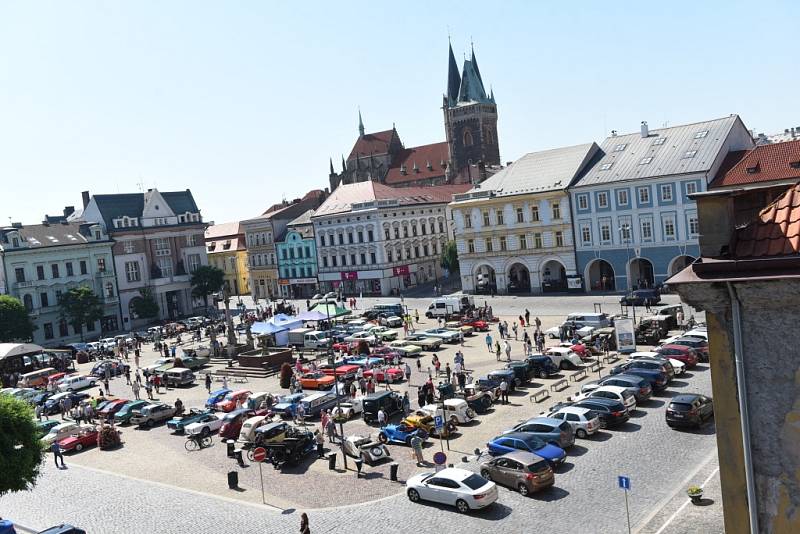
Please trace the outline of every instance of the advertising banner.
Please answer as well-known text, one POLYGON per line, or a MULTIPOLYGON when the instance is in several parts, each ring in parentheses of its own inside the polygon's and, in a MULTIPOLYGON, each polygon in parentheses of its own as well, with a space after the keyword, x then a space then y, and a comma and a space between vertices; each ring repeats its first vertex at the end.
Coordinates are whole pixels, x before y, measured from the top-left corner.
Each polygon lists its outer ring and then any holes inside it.
POLYGON ((614 323, 618 350, 619 353, 631 353, 636 351, 635 334, 633 318, 623 318, 621 319, 616 319, 614 323))
POLYGON ((405 265, 401 266, 393 267, 393 276, 408 276, 410 273, 408 265, 405 265))

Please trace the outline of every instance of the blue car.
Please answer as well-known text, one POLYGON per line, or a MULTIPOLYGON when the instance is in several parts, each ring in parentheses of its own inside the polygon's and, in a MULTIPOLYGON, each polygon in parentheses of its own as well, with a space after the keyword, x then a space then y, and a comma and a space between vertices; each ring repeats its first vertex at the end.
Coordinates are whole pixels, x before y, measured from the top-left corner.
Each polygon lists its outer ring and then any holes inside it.
POLYGON ((514 391, 516 386, 515 378, 516 376, 514 371, 510 369, 501 369, 499 370, 492 371, 487 375, 486 379, 493 383, 498 387, 500 386, 501 382, 505 379, 509 387, 509 391, 514 391))
POLYGON ((368 363, 373 366, 385 363, 382 358, 374 357, 361 357, 359 358, 344 358, 344 361, 348 364, 353 365, 357 365, 361 367, 365 367, 368 363))
POLYGON ((211 392, 205 404, 205 408, 213 409, 215 405, 219 402, 223 400, 226 395, 232 390, 225 388, 211 392))
POLYGON ((412 438, 417 434, 424 441, 428 436, 426 432, 422 429, 415 428, 409 425, 404 424, 389 424, 381 428, 378 437, 379 441, 385 444, 391 442, 405 444, 410 446, 412 438))
POLYGON ((281 401, 272 406, 273 413, 278 414, 285 418, 294 417, 297 407, 302 399, 306 397, 306 393, 297 393, 285 396, 281 398, 281 401))
POLYGON ((202 410, 194 408, 187 413, 181 416, 177 416, 167 421, 167 427, 177 433, 184 433, 185 427, 192 423, 208 421, 215 417, 211 410, 202 410))
POLYGON ((518 450, 530 452, 535 454, 547 460, 554 469, 564 462, 566 455, 565 451, 561 448, 552 444, 548 444, 536 436, 526 432, 513 432, 495 437, 487 443, 489 453, 493 455, 503 455, 518 450))

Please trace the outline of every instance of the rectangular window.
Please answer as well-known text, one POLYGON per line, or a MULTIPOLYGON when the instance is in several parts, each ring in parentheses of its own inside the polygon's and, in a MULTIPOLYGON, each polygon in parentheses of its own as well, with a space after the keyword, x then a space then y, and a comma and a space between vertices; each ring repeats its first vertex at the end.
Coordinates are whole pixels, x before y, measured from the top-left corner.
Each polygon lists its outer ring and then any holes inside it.
POLYGON ((608 206, 608 197, 606 192, 599 192, 597 195, 598 208, 607 208, 608 206))
POLYGON ((52 274, 52 278, 56 279, 60 277, 59 272, 59 268, 58 264, 52 264, 51 267, 52 274))
MULTIPOLYGON (((373 251, 373 253, 370 253, 370 258, 371 264, 377 264, 376 255, 373 251)), ((309 270, 310 272, 310 267, 309 270)))
POLYGON ((347 266, 346 255, 342 254, 341 256, 340 254, 341 264, 343 266, 347 266))
MULTIPOLYGON (((325 235, 320 235, 320 246, 322 247, 326 246, 325 241, 325 235)), ((389 238, 388 233, 388 229, 386 239, 388 240, 389 238)))
POLYGON ((40 265, 36 267, 37 275, 37 279, 40 280, 45 280, 45 276, 44 267, 40 265))
POLYGON ((420 250, 419 246, 415 246, 414 249, 414 257, 417 258, 421 257, 420 250))
POLYGON ((492 239, 486 239, 485 242, 485 247, 487 252, 492 252, 493 250, 493 243, 492 239))
POLYGON ((605 163, 600 166, 600 171, 606 171, 611 169, 613 165, 613 163, 605 163))
POLYGON ((471 213, 467 213, 464 218, 465 222, 465 228, 472 228, 472 222, 471 213))
POLYGON ((698 218, 695 214, 689 217, 688 223, 689 233, 692 237, 696 237, 699 233, 699 223, 698 218))
POLYGON ((691 159, 695 157, 697 152, 696 150, 688 150, 690 151, 686 151, 683 156, 682 159, 691 159))
POLYGON ((638 189, 639 203, 642 204, 646 204, 650 202, 649 195, 649 188, 644 187, 646 188, 642 188, 638 189))
POLYGON ((600 226, 600 237, 601 243, 605 244, 610 243, 611 239, 611 228, 609 223, 603 222, 600 226))
POLYGON ((443 221, 439 221, 438 225, 440 234, 441 233, 444 233, 444 223, 443 221))
POLYGON ((540 233, 534 233, 534 248, 536 249, 540 249, 543 247, 542 234, 540 233))
POLYGON ((361 264, 364 265, 366 264, 366 253, 361 253, 360 256, 361 264))
POLYGON ((394 233, 395 239, 399 239, 400 237, 400 232, 399 227, 395 227, 394 229, 394 233))
POLYGON ((95 329, 95 324, 94 322, 90 322, 86 324, 86 328, 88 332, 93 332, 95 329))
POLYGON ((560 202, 556 202, 552 204, 552 219, 555 220, 559 220, 561 219, 560 206, 560 202))
POLYGON ((327 256, 323 256, 322 259, 322 263, 324 268, 327 268, 328 266, 328 258, 327 256))
POLYGON ((141 281, 141 275, 139 267, 139 262, 135 261, 131 262, 125 262, 126 279, 129 283, 141 281))
POLYGON ((471 239, 467 241, 467 252, 470 253, 474 253, 475 251, 475 247, 474 240, 471 239))
POLYGON ((66 321, 62 319, 59 323, 59 336, 64 337, 68 336, 68 326, 66 321))
POLYGON ((355 254, 351 254, 350 257, 350 264, 353 265, 357 265, 356 256, 355 254))
POLYGON ((15 268, 15 276, 16 282, 25 282, 25 275, 24 268, 18 268, 15 268))
POLYGON ((97 257, 97 268, 98 272, 105 272, 106 268, 105 258, 101 257, 97 257))
POLYGON ((169 240, 166 238, 157 238, 153 240, 157 256, 162 255, 170 255, 170 249, 169 240))
POLYGON ((425 223, 423 222, 420 226, 421 235, 427 235, 427 227, 425 223))
POLYGON ((539 215, 539 211, 538 206, 533 206, 531 209, 531 218, 532 222, 537 222, 540 220, 539 215))
POLYGON ((507 240, 506 236, 502 236, 499 238, 500 244, 500 250, 502 251, 506 251, 507 249, 507 240))
POLYGON ((621 221, 619 228, 622 240, 626 243, 630 241, 631 237, 631 228, 630 224, 626 221, 621 221))
POLYGON ((558 231, 556 232, 555 233, 555 239, 556 247, 563 247, 564 245, 563 231, 558 231))
POLYGON ((332 265, 333 267, 337 267, 338 265, 338 260, 336 256, 332 256, 331 259, 332 265))
POLYGON ((642 240, 652 240, 652 220, 646 219, 641 221, 641 232, 642 240))
POLYGON ((583 244, 586 245, 590 245, 591 243, 591 230, 589 226, 584 224, 581 228, 581 239, 583 244))
POLYGON ((504 224, 504 214, 502 210, 497 210, 496 212, 496 216, 497 224, 500 225, 504 224))
POLYGON ((186 246, 189 247, 196 246, 196 234, 191 234, 186 236, 186 246))
POLYGON ((188 257, 188 273, 194 273, 201 265, 201 258, 199 254, 189 254, 188 257))
POLYGON ((619 152, 624 151, 627 146, 626 142, 621 144, 618 144, 615 146, 613 151, 615 152, 619 152))
POLYGON ((696 187, 696 183, 694 182, 688 182, 685 184, 686 194, 689 195, 696 193, 697 188, 696 187))
POLYGON ((52 323, 46 323, 43 325, 44 329, 44 335, 45 339, 52 339, 54 338, 54 334, 53 327, 52 323))
POLYGON ((483 225, 486 227, 490 226, 490 222, 489 213, 488 211, 484 211, 483 214, 483 225))
POLYGON ((393 258, 393 252, 392 250, 388 250, 387 253, 387 261, 388 263, 392 263, 394 261, 393 258))
POLYGON ((668 184, 664 184, 662 185, 661 186, 661 197, 662 201, 672 201, 672 186, 668 184))
POLYGON ((657 146, 662 145, 664 144, 667 138, 665 137, 659 137, 653 142, 653 146, 657 146))
POLYGON ((578 204, 578 208, 581 210, 587 210, 588 208, 588 196, 584 194, 580 195, 579 194, 577 198, 578 204))
POLYGON ((409 236, 409 230, 407 225, 405 226, 403 226, 403 236, 404 238, 408 238, 409 236))
POLYGON ((523 223, 524 221, 524 211, 522 208, 518 207, 517 209, 516 207, 516 215, 517 223, 523 223))
POLYGON ((644 157, 639 161, 639 165, 646 165, 651 163, 653 159, 653 157, 644 157))
POLYGON ((527 249, 527 240, 525 235, 520 235, 519 238, 519 247, 522 251, 527 249))
POLYGON ((665 238, 670 239, 675 239, 675 222, 672 217, 668 217, 664 219, 664 234, 665 238))
POLYGON ((623 206, 624 206, 628 205, 628 191, 626 190, 618 190, 617 193, 617 201, 618 205, 623 206))
POLYGON ((71 262, 67 262, 66 265, 66 273, 68 277, 74 276, 74 270, 73 265, 71 262))
POLYGON ((370 242, 374 242, 374 231, 370 229, 369 231, 368 229, 368 241, 370 242))
POLYGON ((705 131, 700 131, 695 134, 694 139, 700 139, 705 138, 708 134, 709 133, 708 130, 703 130, 705 131))
POLYGON ((49 306, 49 298, 47 292, 42 292, 44 293, 40 293, 40 297, 41 307, 44 308, 49 306))
POLYGON ((338 234, 339 242, 340 245, 343 245, 344 243, 344 235, 345 234, 342 233, 338 234))
POLYGON ((84 275, 87 274, 87 265, 86 261, 82 260, 79 263, 80 270, 80 274, 84 275))
POLYGON ((354 236, 352 232, 349 232, 348 235, 348 240, 349 244, 353 244, 354 242, 354 236))
POLYGON ((158 258, 157 264, 160 270, 163 277, 171 277, 173 274, 173 269, 172 262, 170 258, 158 258))

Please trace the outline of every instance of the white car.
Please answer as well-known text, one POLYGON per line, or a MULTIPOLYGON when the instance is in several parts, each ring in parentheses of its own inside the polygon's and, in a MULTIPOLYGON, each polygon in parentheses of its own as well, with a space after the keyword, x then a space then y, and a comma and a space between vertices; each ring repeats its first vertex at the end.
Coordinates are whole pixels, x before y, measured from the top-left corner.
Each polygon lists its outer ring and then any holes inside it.
POLYGON ((421 407, 419 411, 423 412, 434 417, 438 415, 443 416, 444 421, 449 421, 456 425, 470 423, 476 416, 475 412, 469 407, 467 402, 463 399, 453 399, 444 400, 444 405, 445 411, 443 412, 441 403, 433 404, 429 404, 421 407))
POLYGON ((672 366, 674 371, 674 376, 682 375, 685 371, 685 364, 679 360, 671 358, 665 358, 659 353, 651 351, 642 351, 629 354, 629 359, 636 360, 634 359, 662 360, 667 359, 672 366))
POLYGON ((498 492, 496 484, 471 471, 458 468, 447 468, 437 472, 414 475, 406 482, 407 494, 410 501, 416 503, 423 500, 454 506, 461 513, 465 513, 471 510, 483 508, 492 504, 498 499, 498 492))
POLYGON ((69 392, 87 388, 95 385, 98 379, 96 377, 84 375, 74 375, 65 377, 59 382, 58 389, 62 392, 69 392))
POLYGON ((544 335, 551 339, 559 339, 560 329, 557 325, 544 331, 544 335))
POLYGON ((40 439, 48 445, 52 445, 53 441, 58 441, 71 435, 78 432, 79 428, 79 425, 73 422, 65 422, 57 425, 50 429, 50 431, 40 439))
POLYGON ((372 326, 374 327, 368 328, 367 332, 375 336, 383 341, 392 341, 396 340, 398 336, 398 332, 385 326, 372 326))
POLYGON ((588 408, 569 406, 562 408, 555 412, 547 416, 551 418, 563 420, 570 424, 577 438, 583 439, 597 432, 600 428, 600 424, 599 415, 595 412, 588 408))
POLYGON ((356 332, 344 338, 344 342, 359 342, 364 341, 371 345, 375 345, 377 341, 377 337, 368 332, 364 331, 362 332, 356 332))
POLYGON ((386 317, 379 317, 379 323, 383 326, 385 326, 394 328, 398 327, 402 327, 403 323, 403 319, 398 316, 388 316, 386 317))
POLYGON ((116 338, 104 338, 99 340, 100 346, 105 350, 109 351, 113 350, 117 346, 117 342, 116 338))
POLYGON ((620 386, 609 386, 601 386, 587 393, 581 392, 571 399, 577 402, 590 397, 599 398, 604 398, 622 402, 629 411, 636 410, 636 400, 634 395, 626 387, 620 386))
POLYGON ((349 456, 362 459, 369 465, 373 465, 376 461, 391 457, 387 446, 379 441, 373 439, 369 436, 352 435, 345 438, 344 445, 344 451, 349 456))
POLYGON ((332 415, 335 421, 339 422, 341 420, 349 420, 363 412, 363 396, 359 396, 339 403, 339 406, 332 410, 332 415))
POLYGON ((143 367, 142 370, 147 370, 150 374, 156 369, 166 364, 174 363, 174 358, 170 357, 163 357, 155 360, 153 364, 143 367))
POLYGON ((213 414, 208 421, 192 423, 186 426, 184 430, 186 435, 195 435, 208 436, 219 430, 223 423, 223 419, 213 414))
POLYGON ((554 364, 561 369, 574 368, 582 367, 583 363, 579 355, 574 352, 569 348, 565 347, 553 347, 548 349, 545 353, 546 356, 550 357, 554 364))

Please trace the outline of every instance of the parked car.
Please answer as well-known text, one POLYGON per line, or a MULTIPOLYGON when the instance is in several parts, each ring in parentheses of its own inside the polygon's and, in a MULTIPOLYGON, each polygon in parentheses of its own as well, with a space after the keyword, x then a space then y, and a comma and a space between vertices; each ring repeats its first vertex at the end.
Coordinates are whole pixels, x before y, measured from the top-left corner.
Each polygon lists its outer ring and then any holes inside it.
POLYGON ((546 442, 532 434, 521 432, 511 432, 513 433, 503 434, 494 438, 487 443, 489 453, 493 455, 501 455, 518 450, 534 453, 548 461, 553 468, 556 468, 563 463, 566 457, 565 451, 560 447, 546 442))
POLYGON ((60 402, 62 399, 69 398, 72 406, 76 406, 82 401, 90 398, 89 393, 63 392, 61 393, 57 393, 46 400, 43 409, 44 415, 52 415, 60 412, 60 402))
POLYGON ((222 423, 219 430, 219 436, 224 439, 235 439, 238 437, 242 424, 246 419, 254 414, 253 410, 243 408, 226 413, 222 420, 222 423))
POLYGON ((105 360, 99 362, 94 365, 90 373, 93 377, 101 378, 105 377, 106 370, 107 368, 111 376, 118 376, 122 375, 130 368, 129 364, 123 362, 119 360, 105 360))
POLYGON ((97 416, 99 418, 105 420, 113 416, 123 408, 126 404, 131 402, 126 399, 112 399, 105 403, 102 408, 96 410, 97 416))
POLYGON ((165 365, 170 364, 170 365, 174 362, 174 358, 170 357, 164 357, 156 359, 151 365, 146 366, 142 368, 142 372, 147 371, 151 373, 155 371, 165 365))
POLYGON ((222 388, 214 391, 212 391, 205 404, 205 408, 214 408, 218 402, 222 401, 232 390, 226 388, 222 388))
POLYGON ((630 419, 630 414, 626 407, 620 402, 611 399, 595 397, 590 397, 577 402, 572 406, 586 408, 590 409, 598 414, 601 428, 612 428, 626 423, 630 419))
POLYGON ((143 427, 152 427, 159 423, 166 421, 175 415, 176 408, 165 403, 155 402, 135 410, 130 420, 131 424, 143 427))
POLYGON ((435 328, 423 331, 426 336, 441 339, 445 343, 458 343, 461 337, 460 333, 446 328, 435 328))
POLYGON ((364 397, 363 402, 363 418, 366 423, 376 422, 379 409, 383 409, 387 417, 391 417, 394 414, 402 411, 402 398, 397 392, 391 391, 384 391, 370 394, 364 397))
POLYGON ((389 347, 400 352, 403 356, 412 357, 418 357, 422 351, 422 347, 418 345, 404 339, 405 340, 399 340, 393 341, 389 343, 389 347))
POLYGON ((674 305, 668 305, 660 307, 657 309, 653 310, 653 315, 667 318, 667 325, 670 330, 678 328, 677 318, 678 312, 683 313, 683 306, 679 303, 674 305))
POLYGON ((58 385, 58 390, 62 392, 70 392, 79 390, 94 386, 96 385, 97 379, 96 377, 83 375, 66 376, 58 385))
POLYGON ((416 503, 423 500, 455 506, 460 513, 465 513, 471 510, 483 508, 491 505, 497 500, 498 492, 495 483, 487 480, 479 475, 467 470, 458 468, 447 468, 434 473, 422 473, 410 477, 406 483, 407 495, 410 501, 416 503))
POLYGON ((460 321, 450 321, 445 323, 444 327, 449 330, 456 331, 454 332, 459 333, 465 337, 474 335, 475 328, 469 325, 465 325, 460 321))
POLYGON ((682 361, 668 357, 654 351, 637 351, 628 355, 629 360, 646 360, 660 362, 663 366, 668 362, 672 369, 673 373, 673 377, 682 375, 686 368, 686 366, 682 361))
POLYGON ((351 435, 345 438, 344 443, 344 450, 346 455, 356 458, 361 458, 366 464, 371 465, 380 460, 390 458, 390 454, 387 446, 379 441, 373 440, 371 436, 351 435))
POLYGON ((398 337, 398 332, 385 326, 373 326, 367 330, 368 333, 385 342, 395 341, 398 337))
POLYGON ((553 362, 557 366, 561 369, 575 369, 584 365, 580 356, 567 347, 552 347, 546 350, 545 355, 549 357, 553 362))
POLYGON ((403 380, 405 375, 402 369, 395 367, 387 367, 383 368, 375 368, 364 371, 364 377, 368 379, 374 377, 377 382, 382 383, 387 382, 386 378, 388 374, 388 382, 393 383, 398 382, 403 380))
POLYGON ((290 418, 294 417, 297 407, 301 401, 306 395, 305 393, 297 393, 293 394, 282 396, 277 403, 272 406, 273 413, 285 418, 290 418))
POLYGON ((647 301, 651 305, 658 304, 661 300, 660 292, 656 289, 639 289, 631 292, 620 299, 620 304, 627 306, 644 306, 647 301))
POLYGON ((338 406, 331 411, 335 422, 341 422, 346 421, 363 412, 363 396, 359 396, 354 398, 346 398, 348 400, 340 401, 338 406))
POLYGON ((532 371, 533 375, 541 379, 544 379, 559 373, 560 369, 549 356, 539 355, 533 355, 535 356, 530 356, 525 360, 532 371))
POLYGON ((451 433, 456 430, 456 425, 448 420, 440 431, 436 429, 434 417, 427 412, 422 410, 418 410, 403 419, 400 423, 408 426, 424 430, 427 435, 443 438, 449 437, 451 433))
POLYGON ((174 417, 168 421, 166 426, 171 430, 179 434, 184 433, 187 426, 191 424, 210 420, 213 414, 210 410, 195 408, 191 408, 188 413, 174 417))
POLYGON ((73 432, 77 432, 79 428, 79 424, 72 422, 64 422, 56 425, 51 428, 48 433, 44 435, 41 439, 41 441, 50 446, 53 442, 69 437, 73 432))
POLYGON ((417 434, 423 441, 427 440, 428 434, 424 430, 402 423, 398 424, 388 424, 381 428, 378 434, 378 438, 381 443, 398 443, 410 446, 412 438, 417 434))
POLYGON ((326 374, 320 371, 303 373, 299 378, 299 381, 303 389, 327 389, 333 386, 336 380, 334 376, 326 374))
POLYGON ((376 336, 366 331, 359 331, 361 332, 356 332, 344 338, 344 342, 353 343, 365 342, 370 345, 374 345, 378 342, 376 336))
POLYGON ((466 424, 472 421, 476 416, 474 410, 468 406, 468 403, 463 399, 455 398, 451 398, 438 403, 425 405, 419 409, 432 416, 441 415, 445 421, 449 421, 456 425, 466 424))
POLYGON ((115 413, 114 420, 116 424, 125 424, 129 423, 136 410, 140 409, 149 404, 149 401, 145 400, 134 400, 127 403, 115 413))
POLYGON ((509 392, 516 390, 516 380, 515 382, 516 375, 514 371, 509 369, 501 369, 499 370, 495 370, 488 373, 487 378, 491 381, 495 383, 499 386, 504 379, 508 383, 509 387, 509 392))
POLYGON ((64 452, 79 452, 85 448, 98 445, 98 428, 93 425, 83 425, 67 437, 58 440, 59 445, 64 452))
POLYGON ((535 454, 525 451, 517 450, 481 463, 480 468, 481 476, 486 479, 516 490, 524 496, 554 485, 555 478, 554 473, 547 460, 535 454))
POLYGON ((536 377, 535 373, 527 361, 514 361, 506 365, 508 369, 514 372, 514 377, 515 387, 519 387, 530 382, 531 378, 536 377))
POLYGON ((481 332, 485 332, 489 330, 489 323, 483 320, 470 318, 461 318, 461 324, 473 327, 476 331, 481 332))
POLYGON ((577 438, 584 439, 600 430, 600 419, 598 413, 589 408, 573 406, 566 406, 550 414, 549 417, 556 420, 565 421, 569 424, 577 438))
POLYGON ((612 368, 611 376, 620 376, 621 374, 640 377, 646 380, 650 383, 653 392, 665 390, 669 382, 669 378, 667 374, 658 370, 632 367, 630 367, 615 373, 614 373, 612 368))
POLYGON ((402 317, 391 313, 379 313, 376 318, 376 319, 380 325, 385 326, 392 328, 402 327, 403 323, 402 317))
POLYGON ((695 367, 699 359, 696 351, 690 346, 676 343, 674 344, 663 345, 655 349, 655 352, 661 357, 678 360, 685 364, 688 369, 695 367))
POLYGON ((252 393, 250 390, 236 390, 229 393, 220 401, 215 406, 216 409, 227 413, 237 409, 237 403, 240 406, 245 404, 246 400, 252 393))
POLYGON ((184 431, 186 435, 193 435, 208 436, 220 429, 224 421, 217 414, 211 413, 206 417, 203 420, 190 423, 184 426, 184 431))
POLYGON ((419 346, 424 350, 432 351, 440 348, 442 344, 442 339, 432 337, 422 333, 408 334, 404 339, 407 343, 419 346))
POLYGON ((262 426, 270 423, 269 417, 265 415, 255 415, 257 416, 248 417, 242 424, 237 440, 238 443, 248 446, 254 442, 256 437, 256 430, 262 426))
POLYGON ((587 392, 581 392, 573 398, 577 402, 587 398, 605 398, 621 402, 630 412, 636 409, 636 400, 633 393, 623 386, 604 385, 587 392))
POLYGON ((711 398, 700 394, 682 394, 672 398, 665 412, 665 418, 668 425, 673 428, 677 426, 691 426, 698 428, 707 420, 713 417, 713 403, 711 398))
POLYGON ((635 360, 630 360, 614 367, 610 370, 610 374, 614 375, 616 374, 629 373, 635 369, 643 369, 663 373, 669 382, 674 374, 674 370, 670 365, 658 361, 641 359, 637 359, 635 360))
POLYGON ((570 447, 574 444, 575 436, 571 426, 566 421, 548 417, 535 417, 516 425, 512 428, 503 432, 503 434, 508 434, 522 432, 536 436, 546 442, 557 446, 563 449, 570 447))
POLYGON ((164 372, 162 376, 162 381, 166 387, 174 387, 187 386, 193 384, 195 381, 195 375, 190 369, 182 367, 174 367, 164 372))
POLYGON ((649 381, 639 376, 624 374, 608 375, 598 380, 584 384, 581 389, 582 392, 587 392, 605 385, 625 387, 629 391, 635 396, 637 404, 651 399, 653 389, 649 381))
POLYGON ((681 336, 671 342, 670 345, 685 346, 694 350, 697 356, 698 361, 703 362, 709 362, 709 348, 707 340, 699 337, 687 336, 681 336))
POLYGON ((56 419, 44 419, 36 422, 36 429, 39 435, 43 436, 49 433, 51 429, 61 423, 61 421, 56 419))

